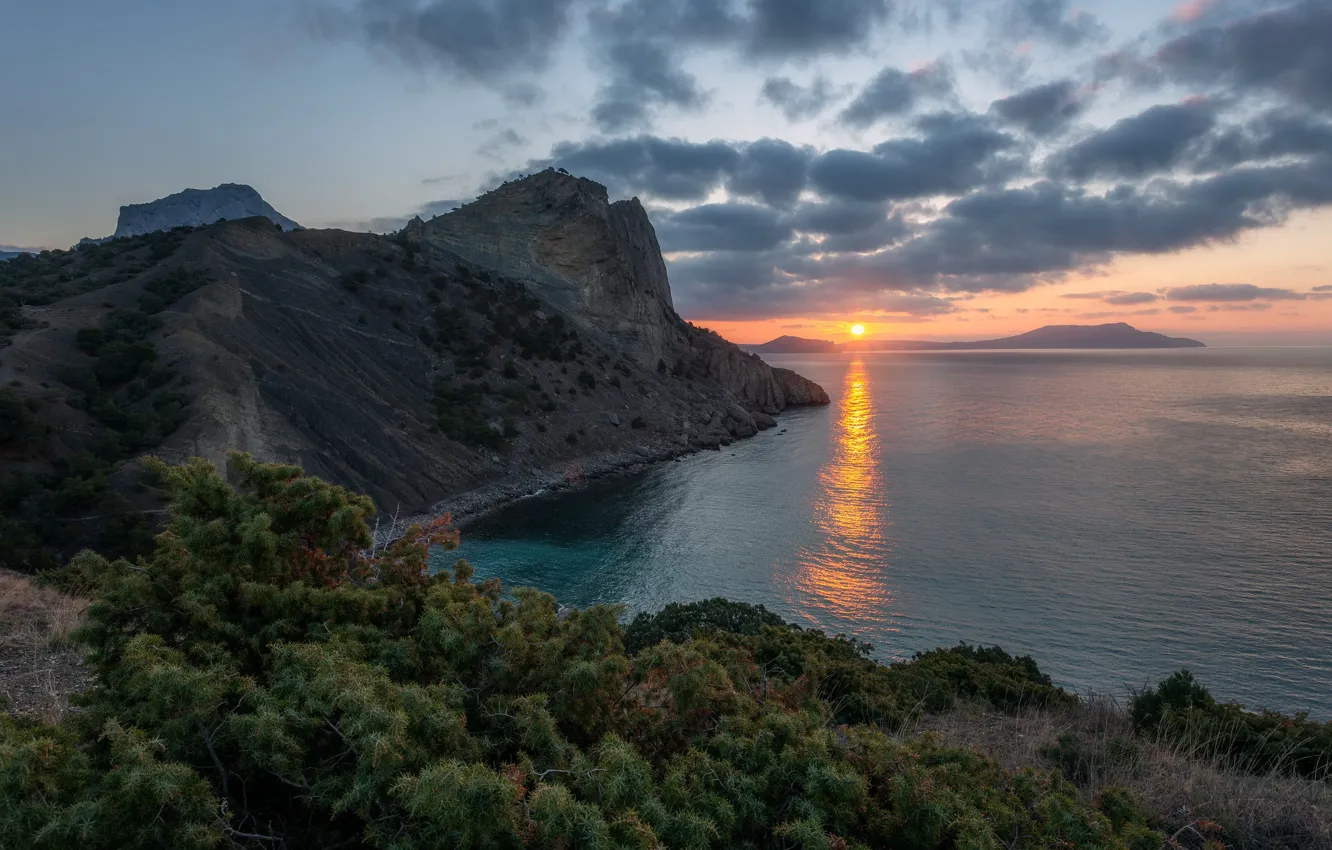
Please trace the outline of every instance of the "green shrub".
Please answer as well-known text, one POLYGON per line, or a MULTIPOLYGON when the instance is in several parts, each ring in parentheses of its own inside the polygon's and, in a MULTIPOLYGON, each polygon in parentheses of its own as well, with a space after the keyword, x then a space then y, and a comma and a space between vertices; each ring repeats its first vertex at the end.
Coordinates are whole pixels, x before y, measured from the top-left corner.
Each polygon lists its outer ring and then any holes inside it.
POLYGON ((659 613, 639 613, 624 630, 625 651, 633 654, 664 641, 683 643, 692 639, 696 632, 718 631, 741 635, 759 635, 764 626, 782 627, 786 625, 783 619, 763 606, 735 602, 719 597, 690 603, 668 603, 659 613))
POLYGON ((144 285, 144 290, 139 299, 139 307, 144 313, 151 314, 158 313, 173 304, 185 295, 198 289, 211 281, 207 273, 199 269, 178 268, 153 279, 144 285))
MULTIPOLYGON (((53 459, 49 473, 7 477, 0 505, 7 534, 0 538, 0 564, 26 573, 57 567, 61 555, 74 553, 81 546, 92 545, 112 556, 145 554, 151 549, 152 531, 148 518, 134 504, 108 487, 110 478, 126 461, 154 448, 186 421, 191 397, 168 387, 179 377, 173 369, 160 365, 151 334, 161 325, 158 318, 136 310, 113 309, 100 324, 80 329, 76 334, 76 346, 91 358, 90 365, 69 371, 61 379, 76 392, 68 405, 86 411, 97 424, 96 441, 90 451, 53 459)), ((50 428, 24 404, 28 414, 18 420, 6 415, 6 398, 0 395, 0 439, 8 421, 28 435, 20 441, 24 457, 34 460, 42 458, 40 438, 50 428)))
POLYGON ((0 447, 11 445, 24 445, 44 435, 45 429, 37 420, 29 404, 12 390, 5 388, 0 390, 0 447))
POLYGON ((434 402, 439 430, 454 441, 470 446, 498 450, 505 447, 506 440, 503 434, 490 427, 482 409, 488 390, 484 384, 472 382, 456 386, 442 381, 437 384, 434 402))
MULTIPOLYGON (((659 642, 627 657, 615 607, 560 612, 550 596, 522 588, 506 595, 497 581, 473 584, 465 561, 430 576, 426 553, 457 543, 443 523, 421 528, 371 555, 370 501, 281 466, 235 455, 236 488, 202 460, 174 468, 151 464, 173 492, 170 523, 151 558, 132 565, 84 552, 69 569, 69 580, 94 596, 87 627, 78 633, 98 682, 63 728, 0 720, 0 841, 6 848, 271 847, 573 847, 1072 848, 1124 850, 1147 836, 1129 798, 1102 796, 1101 811, 1082 802, 1059 774, 1010 772, 975 752, 941 746, 933 738, 898 740, 872 725, 837 725, 837 701, 822 696, 819 681, 831 659, 860 659, 866 671, 879 670, 853 642, 775 623, 764 613, 714 603, 693 609, 751 634, 697 629, 687 644, 659 642)), ((998 664, 962 652, 971 664, 998 664)))
POLYGON ((1240 704, 1218 704, 1205 687, 1196 681, 1188 670, 1181 670, 1159 683, 1156 689, 1136 694, 1131 704, 1131 714, 1136 728, 1198 755, 1220 758, 1239 769, 1260 774, 1274 771, 1316 778, 1332 778, 1332 722, 1320 724, 1309 720, 1306 714, 1289 716, 1270 711, 1248 712, 1240 704))

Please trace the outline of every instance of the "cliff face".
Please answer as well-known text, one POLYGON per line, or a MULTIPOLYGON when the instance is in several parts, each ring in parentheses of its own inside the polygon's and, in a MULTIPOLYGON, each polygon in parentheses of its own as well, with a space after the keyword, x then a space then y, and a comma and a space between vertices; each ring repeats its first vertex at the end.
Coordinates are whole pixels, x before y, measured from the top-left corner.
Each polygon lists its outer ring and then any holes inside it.
POLYGON ((424 224, 421 239, 476 263, 525 281, 536 296, 570 316, 583 330, 612 339, 638 361, 653 365, 680 343, 664 261, 651 225, 638 199, 610 204, 605 187, 591 181, 549 171, 506 184, 457 210, 424 224))
POLYGON ((129 237, 184 226, 196 227, 211 224, 223 219, 236 220, 259 216, 264 217, 288 231, 299 229, 298 224, 282 215, 264 200, 256 190, 247 185, 224 184, 209 190, 188 189, 149 203, 121 206, 114 238, 129 237))
POLYGON ((748 407, 772 414, 792 403, 828 403, 821 389, 794 379, 780 382, 765 363, 717 336, 685 323, 673 309, 667 271, 653 226, 638 198, 610 203, 605 187, 592 181, 549 170, 504 185, 456 211, 433 219, 419 229, 421 240, 527 281, 532 291, 550 305, 565 312, 584 330, 603 338, 649 369, 663 362, 669 369, 716 382, 748 407), (788 401, 787 390, 802 401, 788 401))

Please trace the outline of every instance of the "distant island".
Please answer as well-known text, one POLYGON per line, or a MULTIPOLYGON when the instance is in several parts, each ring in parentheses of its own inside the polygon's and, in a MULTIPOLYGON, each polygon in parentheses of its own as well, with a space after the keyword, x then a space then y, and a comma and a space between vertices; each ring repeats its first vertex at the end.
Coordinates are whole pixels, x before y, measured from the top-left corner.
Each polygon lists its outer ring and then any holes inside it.
POLYGON ((1157 333, 1139 330, 1126 323, 1121 322, 1096 325, 1049 325, 1018 335, 996 339, 965 342, 941 342, 914 340, 856 340, 844 343, 785 335, 762 344, 745 347, 755 353, 828 353, 852 351, 929 351, 952 350, 1051 349, 1157 349, 1206 347, 1204 343, 1193 339, 1170 337, 1157 333))

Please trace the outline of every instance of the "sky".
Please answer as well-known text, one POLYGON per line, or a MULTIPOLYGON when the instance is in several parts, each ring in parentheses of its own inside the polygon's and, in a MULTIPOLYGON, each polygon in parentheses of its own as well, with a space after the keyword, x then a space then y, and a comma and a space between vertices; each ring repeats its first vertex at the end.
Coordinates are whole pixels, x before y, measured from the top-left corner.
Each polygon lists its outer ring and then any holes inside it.
POLYGON ((428 218, 519 174, 555 165, 606 184, 612 199, 638 196, 648 209, 667 257, 677 311, 742 343, 786 334, 841 340, 856 321, 878 338, 972 339, 1002 336, 1047 324, 1116 322, 1226 345, 1332 344, 1332 3, 1255 0, 443 0, 132 0, 0 0, 0 246, 61 247, 112 232, 119 206, 231 181, 254 185, 276 209, 306 226, 392 231, 416 213, 428 218))

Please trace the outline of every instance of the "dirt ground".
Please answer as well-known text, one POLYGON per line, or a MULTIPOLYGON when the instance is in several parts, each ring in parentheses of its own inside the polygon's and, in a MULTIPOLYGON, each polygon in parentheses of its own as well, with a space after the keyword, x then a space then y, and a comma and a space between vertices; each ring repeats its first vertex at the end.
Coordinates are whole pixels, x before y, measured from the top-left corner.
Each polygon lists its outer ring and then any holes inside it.
POLYGON ((69 634, 83 622, 88 602, 39 585, 29 577, 0 569, 0 704, 2 710, 56 722, 70 710, 70 696, 90 686, 91 678, 83 666, 79 652, 70 645, 69 634))

